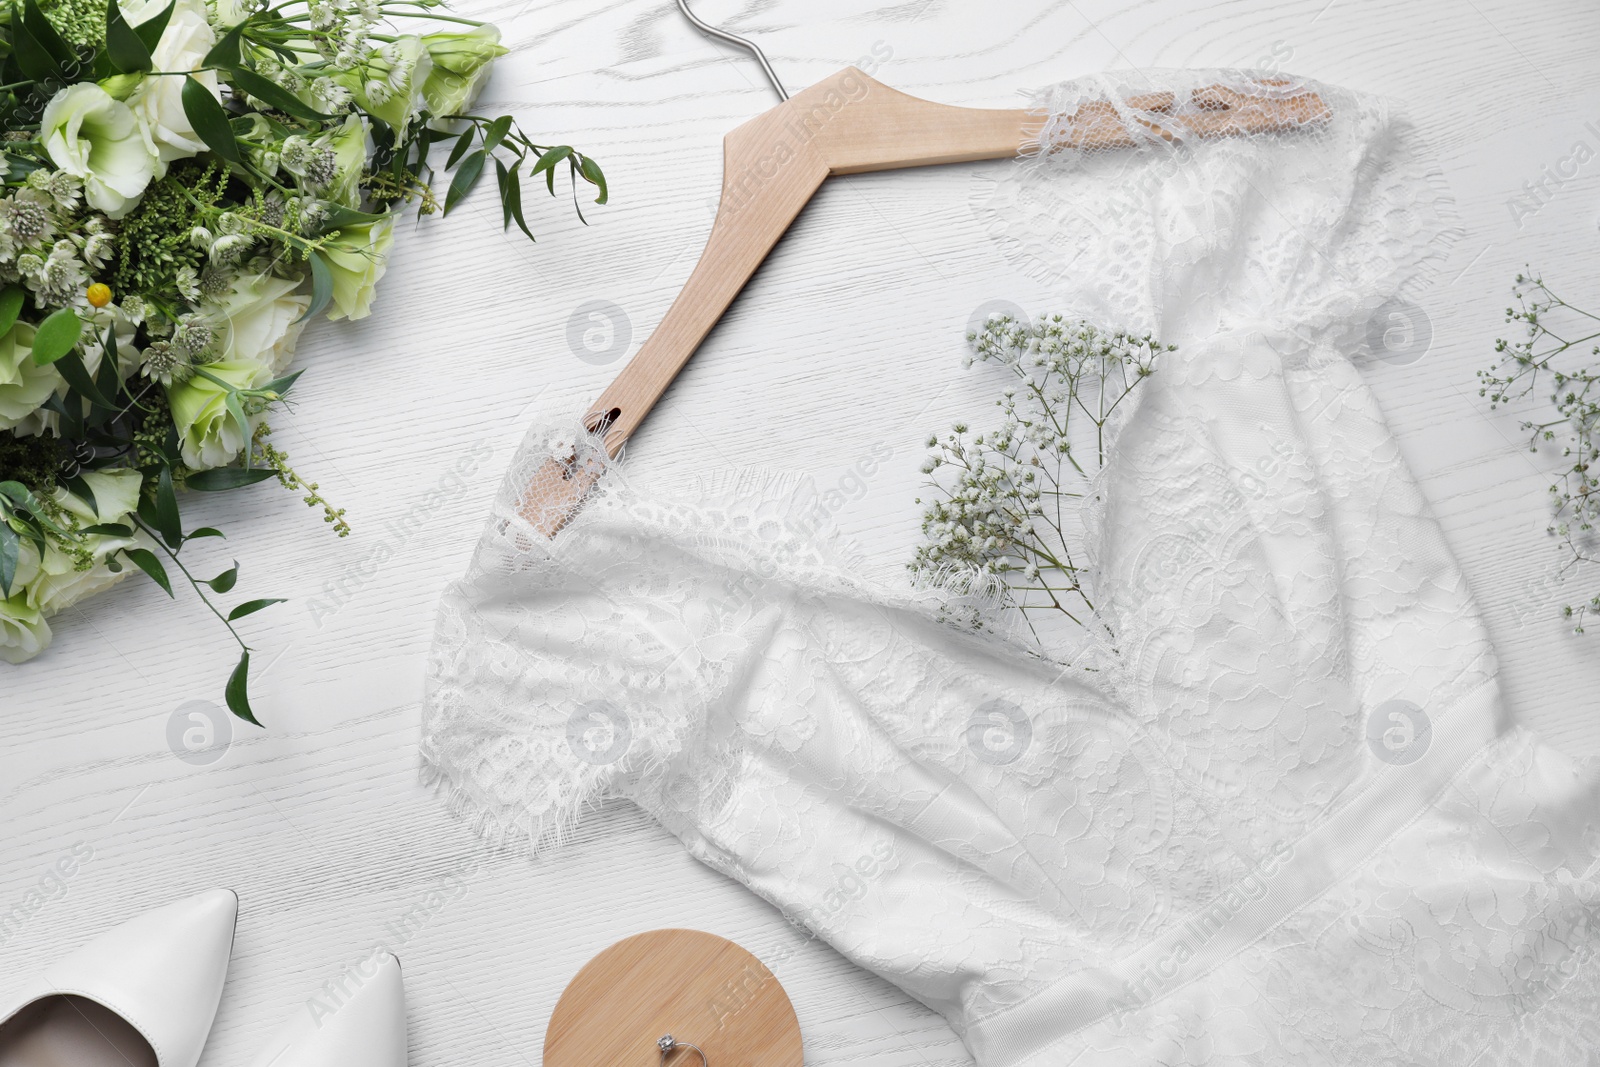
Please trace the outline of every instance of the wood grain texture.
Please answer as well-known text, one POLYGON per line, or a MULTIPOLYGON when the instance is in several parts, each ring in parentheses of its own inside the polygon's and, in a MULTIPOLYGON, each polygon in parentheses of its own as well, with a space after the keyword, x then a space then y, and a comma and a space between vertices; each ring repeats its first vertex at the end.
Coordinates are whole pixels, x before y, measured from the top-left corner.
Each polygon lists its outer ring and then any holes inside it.
POLYGON ((632 935, 605 949, 579 971, 559 998, 545 1034, 543 1064, 548 1067, 803 1067, 801 1030, 791 1003, 781 984, 758 958, 732 941, 701 931, 669 928, 632 935), (655 1041, 666 1034, 700 1048, 704 1061, 691 1049, 676 1049, 663 1058, 655 1041))
MULTIPOLYGON (((191 524, 223 526, 231 537, 194 546, 205 577, 242 561, 237 597, 292 596, 294 601, 248 619, 265 732, 241 727, 216 763, 185 764, 168 748, 168 723, 188 700, 219 701, 231 658, 227 638, 190 598, 175 605, 148 582, 130 583, 57 622, 55 647, 32 664, 0 671, 0 993, 114 920, 208 885, 233 885, 243 898, 233 967, 203 1067, 240 1064, 319 987, 381 943, 405 960, 414 1067, 538 1065, 547 1021, 567 980, 604 944, 651 928, 694 927, 739 941, 769 965, 795 1003, 809 1064, 889 1067, 970 1062, 939 1017, 802 933, 752 893, 691 860, 677 842, 626 806, 602 810, 561 853, 537 862, 482 847, 416 778, 418 696, 438 592, 462 572, 510 454, 533 416, 581 413, 662 318, 705 245, 719 197, 724 134, 770 107, 772 92, 752 63, 688 27, 669 0, 457 0, 503 26, 509 48, 483 106, 512 112, 543 142, 572 142, 604 163, 614 196, 582 226, 564 200, 526 199, 539 244, 503 234, 492 196, 472 197, 449 219, 402 225, 372 319, 307 329, 296 410, 276 419, 278 442, 347 514, 355 533, 338 541, 292 497, 268 486, 184 503, 191 524), (52 872, 78 843, 93 851, 68 878, 52 872)), ((1540 584, 1554 563, 1543 490, 1557 460, 1525 450, 1518 411, 1486 411, 1472 373, 1490 360, 1513 274, 1531 262, 1574 298, 1600 304, 1600 166, 1588 164, 1518 221, 1506 205, 1600 126, 1600 9, 1585 0, 1410 0, 697 0, 702 17, 758 38, 789 87, 803 88, 851 63, 916 96, 970 107, 1018 108, 1018 91, 1105 68, 1221 65, 1304 74, 1402 100, 1440 157, 1466 234, 1425 299, 1433 344, 1419 361, 1365 371, 1464 568, 1495 637, 1515 714, 1575 757, 1600 754, 1600 644, 1568 635, 1540 584)), ((930 431, 989 412, 998 379, 959 366, 968 319, 994 299, 1055 311, 1054 295, 990 242, 968 202, 1005 161, 832 178, 802 212, 631 442, 629 462, 641 478, 691 475, 711 462, 807 471, 831 497, 834 518, 876 567, 898 569, 916 541, 922 443, 930 431)))

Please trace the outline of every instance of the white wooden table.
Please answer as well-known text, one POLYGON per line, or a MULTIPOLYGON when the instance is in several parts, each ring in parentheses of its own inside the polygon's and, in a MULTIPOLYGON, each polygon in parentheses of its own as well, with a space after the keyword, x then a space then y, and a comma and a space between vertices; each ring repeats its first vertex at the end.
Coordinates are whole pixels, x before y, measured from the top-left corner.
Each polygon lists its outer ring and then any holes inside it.
MULTIPOLYGON (((355 534, 340 542, 292 497, 270 488, 186 503, 190 520, 226 526, 231 540, 197 546, 211 563, 244 562, 240 595, 296 598, 252 620, 262 732, 242 727, 220 761, 199 767, 175 758, 166 735, 173 712, 190 700, 217 700, 232 657, 224 634, 190 602, 174 606, 148 582, 132 582, 57 621, 56 645, 35 663, 0 674, 0 910, 0 952, 0 987, 8 987, 112 920, 208 885, 236 887, 243 901, 231 978, 203 1064, 239 1064, 320 986, 382 942, 404 960, 411 1006, 412 1064, 536 1064, 554 999, 584 960, 622 935, 660 926, 696 926, 735 938, 770 963, 795 1000, 812 1063, 965 1063, 966 1052, 939 1018, 799 933, 763 902, 688 859, 674 841, 626 806, 601 812, 570 847, 541 862, 485 851, 417 780, 418 697, 436 595, 463 568, 500 474, 532 411, 579 411, 646 336, 692 268, 715 210, 722 133, 775 102, 753 62, 691 30, 668 0, 481 0, 464 8, 500 22, 512 47, 484 100, 552 142, 569 141, 598 156, 611 179, 614 202, 578 225, 566 203, 529 198, 539 245, 502 233, 489 189, 453 219, 404 231, 371 320, 315 325, 302 340, 300 402, 277 434, 301 470, 347 511, 355 534), (75 845, 93 856, 63 885, 42 880, 75 845), (618 308, 626 345, 587 317, 591 301, 618 308), (574 318, 590 349, 616 348, 615 363, 586 362, 568 341, 574 318)), ((1488 413, 1475 394, 1517 270, 1530 261, 1575 296, 1600 306, 1600 163, 1586 164, 1519 225, 1507 203, 1584 143, 1600 150, 1600 8, 1584 0, 777 0, 699 0, 702 17, 757 36, 792 89, 877 50, 886 83, 942 102, 1009 107, 1017 90, 1112 66, 1236 65, 1288 70, 1402 98, 1431 134, 1469 231, 1425 305, 1435 330, 1431 351, 1410 366, 1375 365, 1370 378, 1444 523, 1497 636, 1512 699, 1525 721, 1577 756, 1600 752, 1600 635, 1576 639, 1542 607, 1554 550, 1543 535, 1548 458, 1527 453, 1515 413, 1488 413)), ((1047 311, 1051 296, 1004 262, 967 206, 974 178, 1005 163, 847 178, 825 188, 631 446, 637 468, 679 473, 740 462, 807 471, 847 499, 838 519, 882 565, 897 566, 916 539, 922 441, 929 430, 986 408, 988 384, 958 366, 968 316, 993 298, 1047 311)))

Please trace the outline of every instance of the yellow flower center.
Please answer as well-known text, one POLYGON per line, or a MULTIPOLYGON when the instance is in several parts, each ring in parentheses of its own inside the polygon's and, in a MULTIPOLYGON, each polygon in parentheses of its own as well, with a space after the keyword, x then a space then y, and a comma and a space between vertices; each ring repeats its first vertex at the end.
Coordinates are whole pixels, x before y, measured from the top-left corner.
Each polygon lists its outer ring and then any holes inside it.
POLYGON ((86 297, 90 305, 96 308, 103 308, 112 301, 112 291, 108 285, 101 283, 93 283, 86 289, 86 297))

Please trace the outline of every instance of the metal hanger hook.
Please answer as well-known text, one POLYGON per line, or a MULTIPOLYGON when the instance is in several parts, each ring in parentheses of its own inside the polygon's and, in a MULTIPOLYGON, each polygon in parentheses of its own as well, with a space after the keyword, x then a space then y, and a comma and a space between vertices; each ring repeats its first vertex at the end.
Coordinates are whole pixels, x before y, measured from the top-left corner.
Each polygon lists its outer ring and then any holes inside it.
POLYGON ((677 0, 678 6, 685 16, 701 31, 718 39, 745 49, 753 55, 781 99, 786 102, 790 97, 760 47, 750 40, 730 33, 706 23, 691 10, 686 0, 677 0))

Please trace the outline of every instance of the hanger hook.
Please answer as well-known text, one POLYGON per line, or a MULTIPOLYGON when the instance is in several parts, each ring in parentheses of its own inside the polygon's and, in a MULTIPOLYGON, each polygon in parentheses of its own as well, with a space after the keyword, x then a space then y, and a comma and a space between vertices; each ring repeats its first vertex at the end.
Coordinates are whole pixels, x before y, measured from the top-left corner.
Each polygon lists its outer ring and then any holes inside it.
POLYGON ((678 6, 683 13, 698 29, 713 37, 738 46, 750 52, 757 61, 782 101, 789 100, 789 95, 781 83, 760 47, 753 42, 708 24, 698 17, 690 8, 686 0, 677 0, 678 6))

